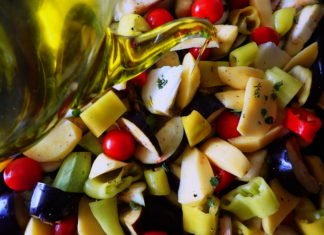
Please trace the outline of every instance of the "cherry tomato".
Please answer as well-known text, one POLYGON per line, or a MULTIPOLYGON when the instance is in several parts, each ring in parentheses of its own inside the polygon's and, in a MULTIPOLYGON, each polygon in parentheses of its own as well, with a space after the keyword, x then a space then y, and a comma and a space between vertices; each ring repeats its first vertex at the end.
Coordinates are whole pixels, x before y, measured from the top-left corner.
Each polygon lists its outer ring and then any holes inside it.
POLYGON ((155 28, 173 20, 174 20, 174 18, 171 14, 170 12, 163 8, 157 8, 152 10, 147 14, 146 19, 146 20, 151 27, 151 28, 155 28))
MULTIPOLYGON (((196 47, 194 48, 190 48, 189 51, 193 56, 196 60, 197 59, 200 53, 201 49, 202 48, 196 47)), ((205 60, 209 57, 211 50, 210 48, 206 48, 202 54, 200 60, 205 60)))
POLYGON ((280 41, 280 36, 275 30, 270 27, 260 27, 253 30, 253 31, 251 35, 251 40, 256 42, 259 45, 268 42, 272 42, 278 45, 280 41))
POLYGON ((4 181, 8 187, 16 191, 23 191, 32 189, 36 184, 37 182, 41 180, 42 176, 42 169, 40 163, 30 158, 24 157, 12 161, 7 167, 6 167, 3 175, 4 179, 4 181))
POLYGON ((245 7, 249 5, 249 0, 229 0, 227 1, 231 10, 236 9, 240 9, 245 7))
POLYGON ((144 235, 168 235, 168 233, 160 231, 148 231, 150 232, 145 232, 144 235))
POLYGON ((224 12, 224 8, 223 4, 221 0, 196 0, 193 4, 191 8, 191 14, 193 17, 197 17, 207 19, 212 23, 214 23, 218 21, 222 16, 224 12))
POLYGON ((232 112, 225 110, 227 111, 222 112, 219 117, 218 116, 215 122, 216 134, 217 132, 218 136, 224 139, 228 139, 240 136, 240 134, 237 130, 237 128, 239 121, 240 117, 236 114, 232 112))
POLYGON ((56 223, 53 229, 53 235, 74 235, 76 234, 77 226, 77 216, 75 215, 71 215, 66 218, 58 223, 56 223))
POLYGON ((102 143, 102 147, 105 154, 106 154, 110 157, 116 160, 123 161, 127 160, 134 154, 135 148, 135 141, 132 135, 128 132, 124 130, 119 130, 115 129, 117 130, 112 130, 107 133, 104 138, 102 143))
POLYGON ((138 86, 142 86, 146 83, 147 79, 147 72, 145 71, 143 72, 137 76, 131 79, 129 82, 133 84, 138 86))
POLYGON ((214 171, 214 175, 218 177, 219 183, 214 190, 216 193, 220 192, 226 188, 235 180, 235 176, 224 170, 214 165, 212 165, 213 171, 214 171))

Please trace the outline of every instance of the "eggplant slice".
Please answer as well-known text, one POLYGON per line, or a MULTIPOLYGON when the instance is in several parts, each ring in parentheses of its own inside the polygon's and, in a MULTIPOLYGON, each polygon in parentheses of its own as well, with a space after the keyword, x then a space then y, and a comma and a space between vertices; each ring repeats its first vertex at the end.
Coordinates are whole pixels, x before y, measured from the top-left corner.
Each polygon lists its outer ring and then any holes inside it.
POLYGON ((65 192, 59 189, 50 186, 44 183, 38 182, 33 192, 30 204, 30 209, 29 211, 31 215, 36 217, 40 219, 41 221, 46 222, 53 223, 61 220, 72 213, 78 206, 78 203, 80 198, 80 194, 74 193, 65 192))
POLYGON ((157 155, 161 154, 161 148, 157 139, 150 129, 150 128, 146 121, 144 114, 141 113, 136 111, 131 111, 125 115, 120 119, 119 124, 123 129, 125 129, 130 132, 139 143, 151 152, 157 155))

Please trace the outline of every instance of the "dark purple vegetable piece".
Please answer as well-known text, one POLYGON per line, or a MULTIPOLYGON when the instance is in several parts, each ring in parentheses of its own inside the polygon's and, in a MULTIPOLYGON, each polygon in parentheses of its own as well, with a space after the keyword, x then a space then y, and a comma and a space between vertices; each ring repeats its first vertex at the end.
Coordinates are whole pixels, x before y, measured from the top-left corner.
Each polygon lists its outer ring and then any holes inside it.
POLYGON ((34 189, 30 204, 30 209, 29 211, 32 216, 38 217, 41 221, 53 223, 61 220, 72 213, 77 207, 80 198, 80 194, 74 193, 65 192, 59 189, 50 186, 44 183, 39 182, 34 189))
POLYGON ((183 234, 182 221, 182 214, 181 209, 176 207, 170 202, 166 198, 157 196, 148 195, 145 199, 145 207, 143 207, 143 211, 141 216, 135 225, 135 228, 138 233, 141 234, 146 231, 164 231, 171 235, 176 235, 183 234))
POLYGON ((13 191, 9 188, 7 186, 4 181, 3 176, 3 172, 1 172, 0 175, 0 195, 4 194, 5 193, 13 191))
POLYGON ((186 116, 188 115, 194 110, 198 111, 204 118, 208 119, 209 117, 220 109, 224 107, 222 103, 213 95, 204 95, 198 92, 197 92, 190 104, 183 110, 181 116, 186 116))
POLYGON ((0 234, 8 235, 23 234, 23 230, 25 227, 28 221, 28 215, 23 203, 23 201, 17 193, 11 192, 12 193, 7 193, 0 196, 0 234))
POLYGON ((149 126, 143 113, 141 113, 136 111, 132 111, 127 113, 121 118, 120 123, 123 128, 128 130, 137 140, 139 142, 144 146, 149 149, 153 151, 153 150, 160 154, 162 153, 161 150, 160 146, 156 137, 151 130, 149 126))
POLYGON ((289 138, 290 139, 285 138, 277 141, 270 145, 268 149, 268 159, 269 169, 273 177, 276 177, 285 188, 292 193, 298 195, 306 195, 310 193, 317 193, 319 190, 319 186, 314 177, 309 173, 303 160, 300 151, 297 141, 294 136, 289 138))

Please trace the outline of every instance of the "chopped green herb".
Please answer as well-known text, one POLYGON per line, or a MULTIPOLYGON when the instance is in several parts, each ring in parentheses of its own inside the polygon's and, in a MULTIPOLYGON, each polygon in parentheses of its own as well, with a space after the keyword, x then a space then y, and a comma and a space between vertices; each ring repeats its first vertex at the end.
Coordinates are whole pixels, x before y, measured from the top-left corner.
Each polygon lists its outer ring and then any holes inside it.
POLYGON ((165 172, 170 172, 170 170, 166 163, 164 161, 162 164, 162 168, 163 168, 165 172))
POLYGON ((132 210, 138 210, 140 207, 138 204, 132 201, 129 202, 129 206, 130 206, 132 210))
POLYGON ((266 116, 268 111, 266 110, 268 109, 262 108, 260 112, 263 118, 264 117, 266 116))
POLYGON ((210 179, 210 184, 214 187, 216 187, 219 183, 219 179, 215 176, 210 179))
POLYGON ((273 124, 274 122, 274 118, 271 116, 269 116, 265 118, 265 123, 268 124, 273 124))
POLYGON ((254 94, 255 98, 260 98, 260 93, 261 83, 258 83, 258 85, 254 86, 256 88, 254 94))
POLYGON ((215 202, 212 198, 208 197, 207 202, 207 204, 209 208, 215 206, 215 202))
POLYGON ((161 89, 168 83, 168 80, 164 79, 164 77, 162 74, 161 78, 158 78, 157 83, 158 88, 161 89))
POLYGON ((277 96, 275 92, 274 91, 271 95, 271 98, 274 100, 276 100, 277 96))
POLYGON ((281 86, 283 85, 283 81, 278 81, 280 82, 276 82, 273 86, 273 88, 277 91, 279 91, 281 86))
POLYGON ((74 109, 72 112, 72 116, 75 117, 79 117, 80 113, 81 115, 81 110, 79 109, 74 109))

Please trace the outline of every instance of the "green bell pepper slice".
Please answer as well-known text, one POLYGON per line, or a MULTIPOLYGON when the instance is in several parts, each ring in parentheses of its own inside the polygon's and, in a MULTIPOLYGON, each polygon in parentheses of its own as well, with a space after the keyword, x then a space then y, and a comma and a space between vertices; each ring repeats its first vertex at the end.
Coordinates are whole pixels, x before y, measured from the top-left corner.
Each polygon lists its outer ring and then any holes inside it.
POLYGON ((275 195, 270 187, 262 177, 255 177, 246 184, 238 187, 222 197, 221 200, 221 208, 229 211, 236 215, 240 220, 247 220, 254 217, 264 218, 274 213, 278 210, 280 205, 275 195))
POLYGON ((146 170, 144 172, 145 179, 148 186, 148 187, 150 194, 158 196, 165 196, 170 194, 170 188, 166 172, 165 171, 163 168, 157 168, 153 170, 152 169, 146 170))
POLYGON ((84 185, 84 192, 90 197, 97 199, 101 199, 112 198, 120 192, 126 189, 134 182, 140 179, 142 175, 142 168, 137 164, 133 163, 129 164, 121 169, 116 170, 103 175, 101 175, 95 178, 87 180, 84 185))

